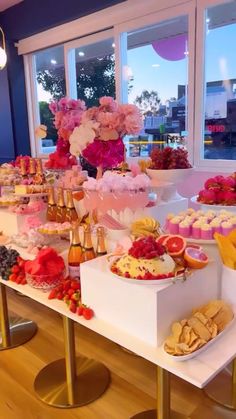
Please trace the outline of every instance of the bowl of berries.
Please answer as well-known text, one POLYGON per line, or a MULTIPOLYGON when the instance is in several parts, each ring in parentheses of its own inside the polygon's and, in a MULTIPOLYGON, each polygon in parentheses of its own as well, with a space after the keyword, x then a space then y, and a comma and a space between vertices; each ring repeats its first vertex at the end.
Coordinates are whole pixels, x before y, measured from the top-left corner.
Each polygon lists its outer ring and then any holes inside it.
POLYGON ((186 177, 193 173, 194 169, 191 165, 188 160, 188 152, 183 147, 179 147, 175 149, 167 147, 162 150, 158 148, 154 148, 151 153, 151 161, 149 166, 146 170, 148 175, 152 180, 156 181, 169 182, 175 184, 182 182, 186 177))

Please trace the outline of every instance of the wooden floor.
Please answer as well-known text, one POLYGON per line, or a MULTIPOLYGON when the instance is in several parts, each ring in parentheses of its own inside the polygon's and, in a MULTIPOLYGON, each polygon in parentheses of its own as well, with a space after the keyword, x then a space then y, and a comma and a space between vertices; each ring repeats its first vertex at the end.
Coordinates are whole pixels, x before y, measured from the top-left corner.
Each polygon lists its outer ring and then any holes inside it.
MULTIPOLYGON (((23 317, 33 319, 38 325, 39 331, 32 340, 23 346, 0 353, 0 419, 128 419, 137 412, 155 407, 155 396, 156 392, 155 375, 156 369, 154 365, 143 359, 127 353, 114 343, 81 326, 76 325, 76 350, 82 354, 101 361, 110 369, 112 381, 110 386, 104 395, 96 401, 84 407, 65 410, 53 408, 42 403, 34 394, 33 385, 34 379, 40 369, 50 362, 63 356, 62 322, 59 315, 37 303, 9 291, 9 309, 23 317)), ((200 390, 185 382, 172 376, 171 387, 172 385, 171 401, 172 407, 176 410, 195 419, 236 419, 236 413, 218 407, 206 398, 200 390)))

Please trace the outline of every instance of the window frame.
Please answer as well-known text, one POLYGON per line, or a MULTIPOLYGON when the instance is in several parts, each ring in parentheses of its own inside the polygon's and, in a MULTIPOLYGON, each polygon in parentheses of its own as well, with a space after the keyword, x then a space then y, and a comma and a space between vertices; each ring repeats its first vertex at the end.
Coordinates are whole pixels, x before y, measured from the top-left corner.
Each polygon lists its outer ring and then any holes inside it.
POLYGON ((205 171, 214 172, 218 171, 223 172, 232 172, 233 168, 235 171, 236 162, 235 160, 213 159, 204 159, 202 156, 202 151, 205 127, 204 111, 205 91, 205 31, 206 9, 209 7, 213 7, 222 4, 226 4, 231 2, 231 0, 199 0, 197 4, 197 21, 196 30, 197 28, 196 37, 197 41, 196 46, 196 58, 197 56, 195 72, 196 76, 195 81, 195 102, 194 106, 195 112, 195 119, 194 134, 196 141, 194 141, 194 163, 199 171, 205 171))

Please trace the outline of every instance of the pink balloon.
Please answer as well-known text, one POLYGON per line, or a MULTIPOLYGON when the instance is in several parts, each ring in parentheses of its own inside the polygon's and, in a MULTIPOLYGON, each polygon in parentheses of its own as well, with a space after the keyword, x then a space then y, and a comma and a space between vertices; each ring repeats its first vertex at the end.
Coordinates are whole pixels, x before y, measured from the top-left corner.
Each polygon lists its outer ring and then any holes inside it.
POLYGON ((183 34, 181 35, 177 35, 177 36, 166 39, 155 41, 151 44, 157 54, 163 58, 170 61, 176 61, 184 59, 186 57, 187 45, 187 34, 183 34))

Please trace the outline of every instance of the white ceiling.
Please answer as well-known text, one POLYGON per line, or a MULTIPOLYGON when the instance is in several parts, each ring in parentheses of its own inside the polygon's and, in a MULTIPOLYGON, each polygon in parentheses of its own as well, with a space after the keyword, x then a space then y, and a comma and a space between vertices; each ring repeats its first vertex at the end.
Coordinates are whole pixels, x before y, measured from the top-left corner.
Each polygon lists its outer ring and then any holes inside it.
POLYGON ((0 12, 3 11, 12 6, 24 0, 0 0, 0 12))

